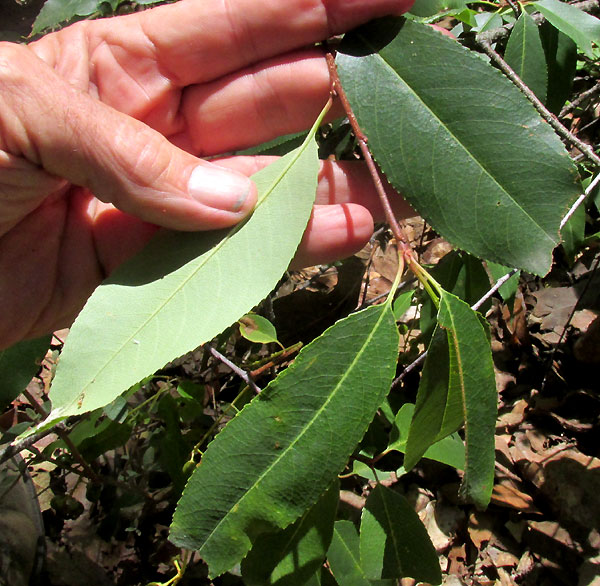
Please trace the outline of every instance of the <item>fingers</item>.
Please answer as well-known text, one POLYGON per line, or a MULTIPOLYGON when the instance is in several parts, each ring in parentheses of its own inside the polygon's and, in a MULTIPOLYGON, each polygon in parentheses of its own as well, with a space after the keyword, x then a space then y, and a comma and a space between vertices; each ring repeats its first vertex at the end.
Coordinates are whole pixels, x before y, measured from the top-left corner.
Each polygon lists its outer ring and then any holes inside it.
MULTIPOLYGON (((0 148, 15 156, 36 164, 48 173, 89 189, 102 201, 114 203, 118 208, 143 220, 175 229, 186 230, 221 228, 235 224, 253 208, 257 193, 252 182, 242 174, 199 160, 168 142, 163 136, 142 123, 112 109, 63 81, 48 66, 24 46, 0 43, 0 148)), ((20 195, 18 187, 4 199, 14 199, 25 216, 33 203, 26 193, 20 195)), ((0 170, 0 185, 7 170, 0 170)))
POLYGON ((296 254, 290 266, 291 270, 319 264, 323 264, 348 257, 357 252, 367 243, 373 232, 373 218, 367 209, 357 204, 346 203, 333 205, 315 206, 314 210, 296 254))
POLYGON ((4 151, 0 151, 0 237, 18 223, 24 215, 34 210, 46 197, 59 192, 64 187, 66 182, 62 179, 51 175, 23 158, 12 155, 4 151))
MULTIPOLYGON (((373 18, 405 12, 412 4, 412 0, 286 0, 232 0, 217 2, 186 0, 127 18, 137 19, 145 35, 160 57, 163 70, 181 86, 212 80, 252 63, 312 44, 355 27, 373 18)), ((107 25, 103 33, 109 43, 123 38, 121 29, 107 25)), ((125 26, 125 18, 119 25, 125 26)))
MULTIPOLYGON (((385 215, 368 170, 362 161, 341 161, 321 160, 318 185, 315 201, 316 205, 357 204, 367 209, 375 221, 385 221, 385 215)), ((274 161, 277 157, 267 156, 239 156, 218 159, 219 165, 239 171, 245 175, 250 176, 274 161)), ((402 196, 398 194, 382 175, 383 183, 389 200, 398 220, 416 215, 414 211, 402 196)))
MULTIPOLYGON (((384 220, 384 214, 369 174, 361 162, 343 162, 321 161, 315 209, 293 263, 292 268, 324 263, 349 256, 361 248, 373 233, 373 220, 384 220)), ((99 262, 107 274, 142 248, 156 229, 134 217, 122 213, 107 205, 101 204, 93 211, 91 220, 99 262)), ((235 169, 245 175, 251 175, 273 161, 276 157, 233 157, 218 161, 222 166, 235 169)), ((389 197, 399 219, 415 215, 409 205, 388 186, 389 197)))
POLYGON ((328 69, 322 52, 318 50, 297 52, 268 60, 210 83, 192 86, 184 91, 181 103, 181 113, 185 120, 186 131, 170 138, 196 154, 212 155, 256 145, 276 137, 303 130, 310 127, 327 101, 330 89, 330 79, 328 69))

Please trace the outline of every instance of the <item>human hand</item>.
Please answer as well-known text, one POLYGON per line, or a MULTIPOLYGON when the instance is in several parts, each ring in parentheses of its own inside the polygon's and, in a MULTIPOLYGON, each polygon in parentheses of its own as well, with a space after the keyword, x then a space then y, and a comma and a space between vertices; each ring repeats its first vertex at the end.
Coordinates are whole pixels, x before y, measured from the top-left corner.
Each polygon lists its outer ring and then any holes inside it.
MULTIPOLYGON (((310 127, 329 94, 329 76, 324 56, 309 45, 379 16, 407 11, 413 0, 234 0, 230 2, 183 0, 178 3, 112 19, 81 22, 26 46, 0 42, 0 308, 0 348, 69 325, 99 282, 118 265, 141 249, 159 226, 181 230, 215 229, 233 225, 248 214, 256 201, 256 189, 247 176, 268 162, 265 158, 232 157, 212 164, 196 157, 222 154, 310 127)), ((317 204, 295 261, 297 266, 341 258, 359 249, 372 233, 373 217, 382 215, 369 178, 362 167, 324 162, 317 195, 317 204)))

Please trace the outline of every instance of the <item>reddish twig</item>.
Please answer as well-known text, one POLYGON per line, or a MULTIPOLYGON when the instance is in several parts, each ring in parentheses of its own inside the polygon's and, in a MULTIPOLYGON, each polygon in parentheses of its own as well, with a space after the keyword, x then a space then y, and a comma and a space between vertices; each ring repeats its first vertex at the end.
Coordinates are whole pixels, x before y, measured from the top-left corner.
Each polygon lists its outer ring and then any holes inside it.
POLYGON ((383 208, 388 225, 409 265, 411 264, 412 252, 409 239, 405 231, 398 222, 393 211, 378 170, 368 146, 368 140, 362 131, 343 88, 337 70, 333 49, 327 49, 326 56, 332 87, 332 93, 339 98, 346 114, 372 178, 376 190, 383 208))

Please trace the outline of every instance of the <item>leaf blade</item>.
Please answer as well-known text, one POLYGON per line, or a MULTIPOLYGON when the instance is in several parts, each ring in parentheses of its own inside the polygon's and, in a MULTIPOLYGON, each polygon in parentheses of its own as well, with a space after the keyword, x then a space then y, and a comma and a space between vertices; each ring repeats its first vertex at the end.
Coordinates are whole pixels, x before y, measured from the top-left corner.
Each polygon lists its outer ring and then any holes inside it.
POLYGON ((338 67, 345 90, 376 159, 390 181, 441 234, 458 246, 478 256, 510 266, 522 267, 538 275, 549 271, 552 250, 558 242, 558 228, 561 216, 578 193, 574 168, 561 142, 517 89, 497 71, 455 42, 414 22, 387 19, 364 27, 346 39, 338 58, 338 67), (398 33, 382 50, 374 39, 390 37, 398 33), (456 185, 458 178, 448 177, 448 167, 460 175, 460 190, 456 185))
POLYGON ((600 19, 588 14, 576 7, 557 0, 539 0, 532 3, 545 17, 550 23, 563 33, 572 38, 582 52, 588 57, 594 59, 591 43, 600 44, 600 19))
POLYGON ((339 481, 337 478, 332 485, 301 518, 281 532, 263 535, 257 539, 248 555, 242 562, 241 566, 244 583, 250 586, 271 585, 276 586, 293 586, 304 583, 317 573, 323 565, 333 534, 333 530, 339 499, 339 481))
POLYGON ((47 29, 52 29, 56 28, 61 24, 74 18, 80 16, 87 16, 98 10, 102 0, 46 0, 33 25, 32 34, 38 34, 47 29))
POLYGON ((462 497, 473 502, 478 508, 485 508, 489 502, 493 488, 495 457, 495 425, 497 414, 497 395, 494 371, 489 341, 483 326, 476 313, 468 305, 458 298, 444 291, 440 301, 439 324, 448 330, 450 358, 450 387, 455 389, 455 394, 461 396, 464 409, 466 456, 465 471, 460 491, 462 497))
POLYGON ((404 497, 379 483, 368 497, 362 513, 360 531, 360 557, 363 570, 370 580, 407 578, 408 577, 432 584, 439 584, 441 580, 441 573, 437 555, 425 528, 416 513, 404 497))
MULTIPOLYGON (((457 469, 464 470, 465 462, 465 451, 463 442, 457 434, 451 434, 430 445, 423 454, 422 457, 434 460, 453 467, 457 469)), ((390 437, 390 443, 387 450, 396 450, 402 453, 406 453, 406 446, 412 419, 414 413, 415 405, 410 403, 406 403, 401 407, 396 416, 390 437)), ((404 468, 408 469, 405 462, 404 468)), ((420 428, 417 424, 416 429, 420 428)))
POLYGON ((512 29, 505 51, 505 60, 515 72, 542 102, 546 101, 548 78, 546 59, 538 28, 533 18, 524 10, 512 29))
POLYGON ((316 143, 310 137, 304 145, 254 176, 261 198, 253 214, 244 224, 226 232, 160 234, 134 259, 122 267, 92 295, 73 326, 61 357, 51 393, 54 408, 48 421, 92 410, 110 402, 124 390, 178 356, 210 340, 264 298, 283 274, 297 247, 311 212, 317 182, 318 164, 316 143), (229 302, 215 305, 215 300, 227 298, 229 302))
POLYGON ((342 520, 335 523, 332 541, 329 549, 327 558, 333 575, 338 583, 347 586, 372 586, 360 564, 359 537, 353 524, 349 521, 342 520))
POLYGON ((211 575, 219 575, 243 558, 258 534, 287 526, 302 514, 343 468, 352 451, 365 432, 393 380, 399 338, 391 307, 385 303, 354 314, 338 322, 300 352, 295 362, 234 418, 210 445, 190 480, 176 511, 171 529, 171 541, 181 546, 198 550, 209 566, 211 575), (238 479, 235 487, 230 486, 232 475, 238 479))

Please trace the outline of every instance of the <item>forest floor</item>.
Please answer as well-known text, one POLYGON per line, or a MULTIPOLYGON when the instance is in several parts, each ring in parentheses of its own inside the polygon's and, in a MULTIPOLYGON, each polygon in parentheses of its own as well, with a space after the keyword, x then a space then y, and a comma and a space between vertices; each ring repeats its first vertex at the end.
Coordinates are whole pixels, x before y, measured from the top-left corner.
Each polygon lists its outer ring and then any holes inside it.
MULTIPOLYGON (((446 585, 600 586, 600 374, 600 240, 591 237, 569 251, 557 249, 553 271, 543 279, 521 274, 516 293, 505 300, 497 294, 484 311, 490 323, 499 402, 499 415, 496 428, 496 476, 491 505, 483 512, 457 501, 461 471, 426 459, 408 474, 402 474, 402 456, 397 453, 380 459, 378 468, 387 472, 383 482, 406 495, 423 521, 438 553, 446 585)), ((78 448, 75 456, 57 436, 49 436, 30 451, 30 470, 37 487, 46 530, 47 556, 41 583, 47 586, 131 586, 167 581, 176 574, 172 559, 181 552, 168 542, 168 529, 174 506, 187 477, 184 468, 190 449, 216 421, 226 422, 231 404, 242 386, 239 378, 226 366, 201 349, 170 365, 152 380, 129 395, 126 417, 86 419, 71 435, 78 448)), ((293 358, 297 342, 308 343, 336 320, 358 306, 374 303, 389 291, 397 267, 394 247, 382 232, 359 255, 330 267, 315 267, 287 276, 261 311, 275 323, 280 340, 290 352, 276 357, 277 346, 254 346, 233 333, 219 341, 230 359, 253 373, 261 387, 293 358)), ((469 300, 487 287, 480 268, 452 269, 462 257, 417 218, 409 222, 421 261, 445 278, 469 300)), ((398 374, 424 350, 421 317, 428 309, 419 296, 401 321, 403 344, 398 374)), ((350 474, 342 483, 342 516, 357 518, 372 483, 368 478, 350 474)), ((42 403, 51 378, 60 343, 68 333, 62 331, 36 379, 27 387, 30 397, 42 403)), ((35 0, 9 16, 10 30, 0 31, 8 39, 20 34, 42 2, 35 0)), ((418 368, 393 389, 390 401, 398 405, 415 399, 419 379, 418 368)), ((204 564, 194 555, 179 586, 210 584, 204 564)), ((2 418, 4 424, 25 418, 32 408, 28 399, 22 396, 2 418)), ((587 234, 599 233, 599 210, 590 203, 585 221, 587 234)), ((242 584, 235 571, 211 582, 217 584, 242 584)), ((125 405, 114 403, 115 413, 125 405)), ((401 586, 414 584, 405 578, 401 586)))
MULTIPOLYGON (((583 586, 600 584, 600 388, 598 372, 600 361, 600 273, 600 246, 589 246, 570 267, 565 259, 557 259, 553 272, 543 280, 523 275, 516 295, 507 303, 497 296, 488 308, 499 398, 499 414, 496 430, 496 478, 491 504, 485 512, 457 502, 460 471, 427 459, 408 474, 402 474, 400 454, 383 457, 377 469, 388 471, 383 482, 404 494, 414 504, 438 552, 446 585, 498 585, 583 586)), ((137 415, 128 417, 121 436, 117 431, 103 432, 95 420, 74 431, 79 452, 88 463, 84 470, 56 437, 45 438, 31 468, 39 492, 46 528, 48 552, 44 584, 51 586, 79 586, 84 583, 129 586, 165 581, 176 572, 170 560, 179 552, 166 539, 175 501, 186 478, 179 473, 189 454, 191 427, 212 422, 217 414, 223 415, 241 387, 239 377, 205 351, 199 350, 174 363, 129 398, 137 415), (186 417, 181 416, 181 387, 199 400, 186 403, 186 417), (190 413, 191 403, 199 406, 190 413)), ((280 339, 286 347, 312 339, 358 304, 374 302, 390 289, 397 262, 393 244, 382 247, 376 239, 362 253, 333 267, 315 267, 290 275, 281 284, 271 304, 262 311, 276 323, 280 339)), ((410 222, 423 263, 449 267, 460 256, 417 219, 410 222)), ((372 484, 363 476, 350 476, 342 482, 342 516, 356 519, 372 484)), ((403 364, 410 363, 422 349, 418 303, 403 317, 403 364)), ((252 345, 234 334, 225 344, 229 358, 243 366, 278 349, 252 345)), ((416 371, 391 392, 391 403, 414 401, 419 378, 416 371)), ((193 557, 181 584, 210 584, 203 562, 193 557)), ((49 381, 54 353, 28 391, 39 397, 49 381)), ((285 362, 255 371, 255 378, 262 387, 285 362)), ((232 573, 212 582, 216 584, 242 584, 232 573)), ((474 285, 474 272, 458 275, 456 280, 474 285)), ((14 409, 22 414, 29 406, 25 400, 14 409)), ((403 579, 402 586, 414 583, 403 579)))

